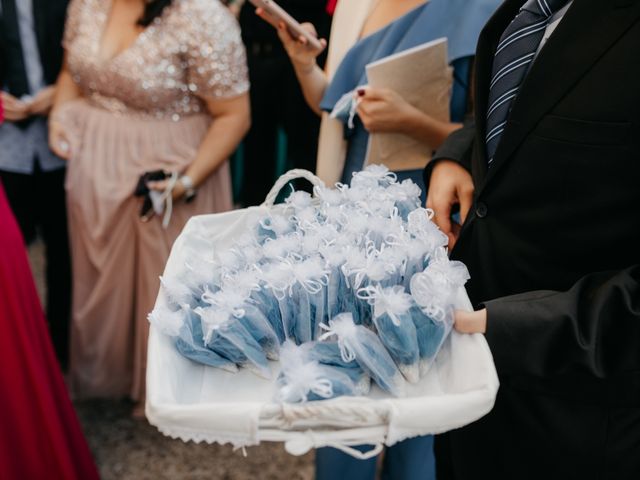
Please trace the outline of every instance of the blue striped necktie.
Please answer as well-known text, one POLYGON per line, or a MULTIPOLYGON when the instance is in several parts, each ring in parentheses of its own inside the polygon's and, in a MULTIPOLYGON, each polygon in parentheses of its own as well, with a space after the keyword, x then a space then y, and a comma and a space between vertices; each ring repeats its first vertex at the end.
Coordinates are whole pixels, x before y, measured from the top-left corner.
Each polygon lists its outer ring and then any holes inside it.
POLYGON ((502 34, 494 55, 488 102, 486 144, 489 166, 491 166, 496 149, 505 127, 514 100, 530 66, 533 61, 547 26, 553 14, 567 4, 569 0, 528 0, 522 7, 517 15, 502 34))

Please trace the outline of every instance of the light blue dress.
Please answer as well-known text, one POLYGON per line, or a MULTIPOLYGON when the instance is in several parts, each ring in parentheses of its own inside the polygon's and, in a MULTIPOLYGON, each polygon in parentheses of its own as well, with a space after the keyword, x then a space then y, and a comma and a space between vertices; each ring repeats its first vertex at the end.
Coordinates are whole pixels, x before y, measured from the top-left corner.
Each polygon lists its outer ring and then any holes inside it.
MULTIPOLYGON (((345 56, 325 94, 321 104, 323 110, 330 112, 343 95, 367 83, 365 65, 390 55, 441 37, 447 37, 449 62, 454 69, 454 82, 451 101, 451 121, 461 123, 467 109, 471 62, 481 28, 499 4, 501 0, 430 0, 378 31, 358 41, 345 56)), ((433 453, 433 436, 426 436, 407 440, 387 449, 384 456, 382 480, 435 480, 435 459, 433 453)), ((358 460, 333 448, 321 448, 316 451, 316 480, 372 480, 376 478, 377 458, 358 460)), ((346 158, 342 178, 342 183, 349 183, 353 173, 362 169, 366 155, 368 134, 357 116, 352 129, 345 124, 345 137, 348 141, 346 158)), ((421 187, 424 202, 425 188, 421 170, 395 172, 399 181, 410 178, 421 187)), ((372 449, 371 445, 356 447, 363 452, 372 449)))
MULTIPOLYGON (((438 38, 447 38, 449 62, 454 69, 454 81, 451 100, 451 121, 461 123, 467 110, 470 67, 480 29, 499 5, 501 0, 431 0, 401 17, 385 27, 360 40, 348 51, 337 70, 320 103, 320 108, 330 113, 343 95, 367 83, 366 68, 367 64, 438 38)), ((352 129, 348 127, 345 118, 345 139, 349 142, 341 182, 349 183, 353 173, 362 169, 366 155, 368 140, 368 133, 357 116, 352 129)), ((424 194, 424 186, 421 170, 397 172, 400 181, 409 177, 420 186, 424 194)))

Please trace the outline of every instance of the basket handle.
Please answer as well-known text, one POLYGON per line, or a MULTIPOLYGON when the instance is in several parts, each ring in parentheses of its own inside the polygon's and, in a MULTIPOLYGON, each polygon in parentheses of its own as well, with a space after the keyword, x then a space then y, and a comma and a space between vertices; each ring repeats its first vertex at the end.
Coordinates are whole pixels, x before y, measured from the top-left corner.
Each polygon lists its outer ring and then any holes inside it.
POLYGON ((324 182, 310 171, 303 169, 292 169, 284 174, 277 180, 265 199, 262 206, 269 207, 273 206, 278 195, 282 188, 284 188, 290 181, 301 178, 306 179, 315 186, 325 186, 324 182))
POLYGON ((314 448, 325 447, 331 447, 339 450, 348 455, 360 460, 364 460, 372 458, 380 454, 384 447, 383 443, 376 443, 370 450, 363 452, 355 448, 339 442, 325 442, 319 441, 313 431, 306 431, 303 435, 285 442, 285 450, 289 453, 296 456, 303 455, 314 448))
POLYGON ((349 446, 341 444, 334 444, 326 445, 334 448, 339 450, 357 459, 362 460, 366 460, 375 457, 381 453, 383 449, 383 443, 378 443, 373 446, 373 448, 365 452, 361 452, 361 451, 349 446))

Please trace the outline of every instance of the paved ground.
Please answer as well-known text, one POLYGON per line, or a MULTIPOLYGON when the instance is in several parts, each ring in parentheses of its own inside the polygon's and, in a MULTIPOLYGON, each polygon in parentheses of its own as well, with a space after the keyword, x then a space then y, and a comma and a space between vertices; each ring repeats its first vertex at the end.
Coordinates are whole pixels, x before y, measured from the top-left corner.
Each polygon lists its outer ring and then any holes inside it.
MULTIPOLYGON (((229 446, 186 443, 166 438, 145 421, 132 419, 130 415, 131 405, 125 401, 105 400, 76 403, 76 408, 86 436, 99 468, 103 480, 280 480, 311 480, 313 476, 313 453, 302 457, 294 457, 286 453, 280 444, 268 444, 246 449, 246 458, 241 451, 235 451, 229 446)), ((44 291, 43 274, 42 245, 37 244, 29 250, 36 280, 41 296, 44 291)))
POLYGON ((145 421, 132 419, 129 414, 131 406, 124 402, 108 401, 91 401, 77 404, 77 409, 88 440, 104 480, 163 480, 243 480, 247 479, 264 480, 311 480, 313 476, 312 456, 294 457, 287 454, 280 444, 268 444, 246 449, 246 458, 241 451, 235 451, 229 446, 186 443, 165 437, 145 421))

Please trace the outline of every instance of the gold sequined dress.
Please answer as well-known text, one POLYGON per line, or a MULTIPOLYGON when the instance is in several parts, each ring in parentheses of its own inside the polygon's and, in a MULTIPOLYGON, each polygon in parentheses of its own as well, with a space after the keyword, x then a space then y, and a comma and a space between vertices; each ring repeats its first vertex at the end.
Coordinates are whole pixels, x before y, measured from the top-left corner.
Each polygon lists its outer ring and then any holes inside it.
POLYGON ((99 58, 100 41, 107 22, 112 0, 74 0, 70 3, 64 42, 70 72, 82 92, 82 98, 65 104, 57 111, 57 119, 65 124, 71 146, 66 183, 73 270, 73 304, 71 362, 71 380, 74 393, 81 397, 130 396, 134 399, 143 399, 148 328, 147 314, 152 309, 159 286, 159 280, 173 242, 191 215, 224 211, 232 208, 229 167, 226 162, 200 186, 196 199, 192 203, 176 202, 169 228, 164 230, 157 215, 148 224, 139 220, 140 200, 132 195, 142 172, 160 169, 183 171, 193 159, 212 121, 202 100, 235 97, 248 91, 246 60, 236 20, 218 0, 174 0, 153 23, 142 32, 132 46, 108 61, 99 58))

